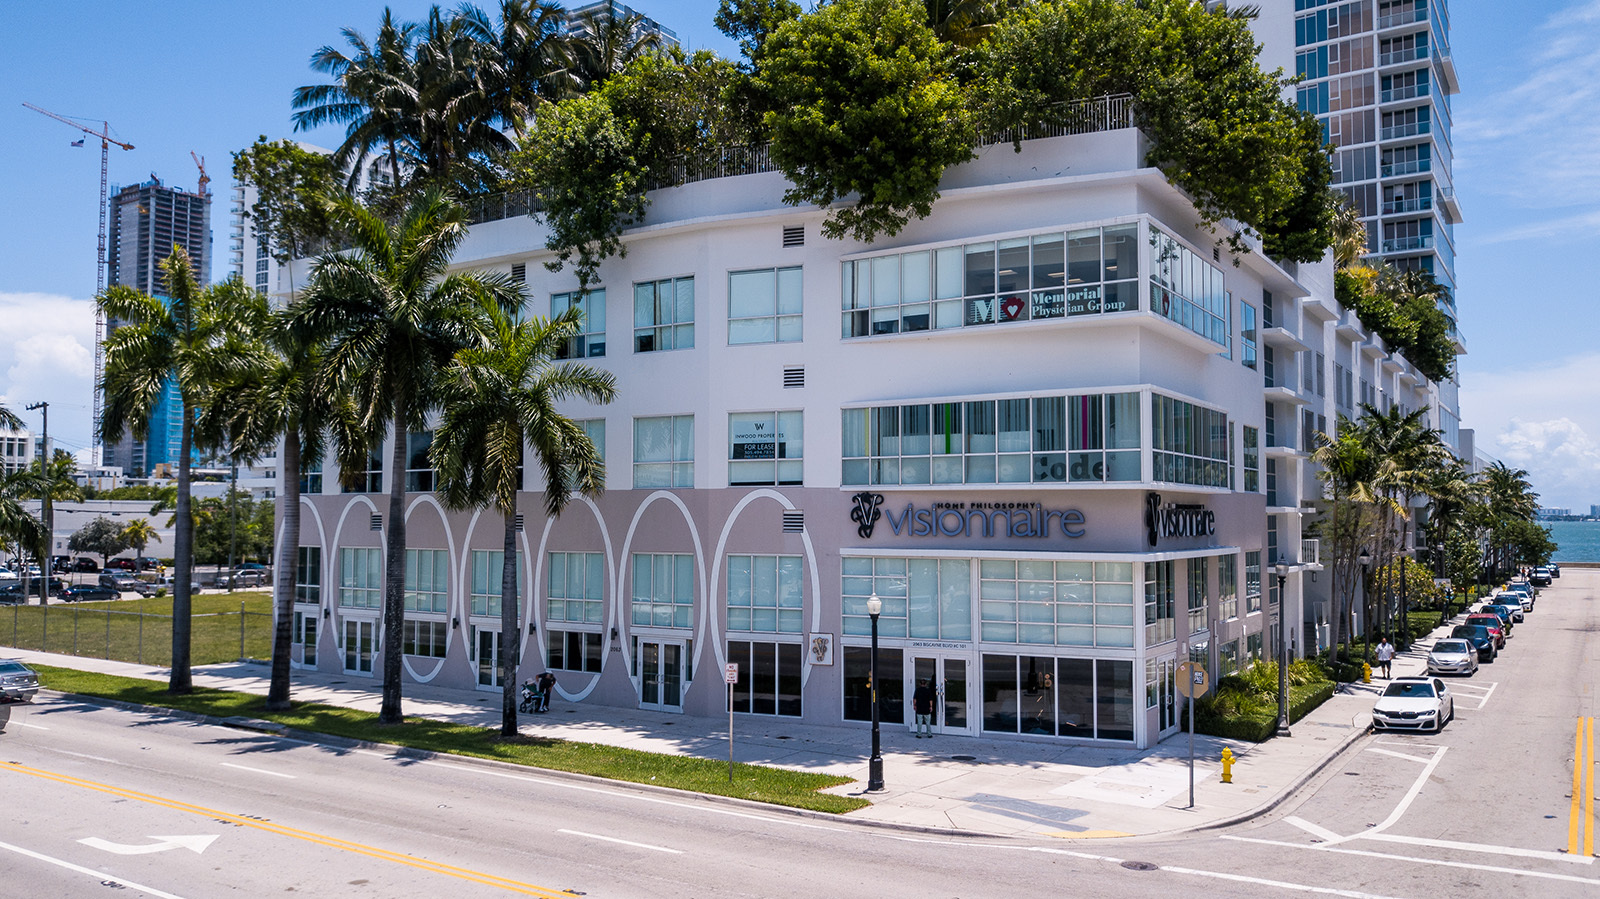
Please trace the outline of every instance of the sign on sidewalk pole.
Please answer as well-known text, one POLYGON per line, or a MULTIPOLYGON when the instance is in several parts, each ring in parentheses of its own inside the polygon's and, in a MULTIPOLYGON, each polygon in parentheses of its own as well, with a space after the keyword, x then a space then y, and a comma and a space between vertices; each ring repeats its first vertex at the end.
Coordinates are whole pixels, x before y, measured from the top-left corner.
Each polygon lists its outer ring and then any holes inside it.
POLYGON ((1178 693, 1188 699, 1189 733, 1188 745, 1189 751, 1189 809, 1195 806, 1194 796, 1194 701, 1204 695, 1208 690, 1208 675, 1204 666, 1193 661, 1180 663, 1177 670, 1176 689, 1178 693))
POLYGON ((739 667, 737 663, 726 663, 724 676, 728 694, 729 724, 728 736, 729 748, 729 784, 733 783, 734 750, 733 736, 734 714, 734 708, 732 700, 732 688, 738 681, 739 667))

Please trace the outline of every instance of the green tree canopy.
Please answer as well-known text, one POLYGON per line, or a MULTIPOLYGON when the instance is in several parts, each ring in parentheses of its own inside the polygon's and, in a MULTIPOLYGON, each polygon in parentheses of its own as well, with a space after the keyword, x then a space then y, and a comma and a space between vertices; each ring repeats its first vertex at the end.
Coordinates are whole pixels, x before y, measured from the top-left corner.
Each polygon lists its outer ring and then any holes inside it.
POLYGON ((71 551, 96 554, 102 556, 102 565, 108 559, 130 547, 122 526, 108 518, 102 516, 94 519, 82 527, 69 538, 68 547, 71 551))
POLYGON ((236 181, 256 188, 257 198, 246 214, 256 235, 268 245, 268 253, 279 265, 308 255, 310 249, 334 234, 325 203, 318 202, 317 198, 332 194, 338 187, 338 178, 332 157, 306 149, 289 140, 268 141, 263 134, 250 148, 233 153, 233 173, 236 181))

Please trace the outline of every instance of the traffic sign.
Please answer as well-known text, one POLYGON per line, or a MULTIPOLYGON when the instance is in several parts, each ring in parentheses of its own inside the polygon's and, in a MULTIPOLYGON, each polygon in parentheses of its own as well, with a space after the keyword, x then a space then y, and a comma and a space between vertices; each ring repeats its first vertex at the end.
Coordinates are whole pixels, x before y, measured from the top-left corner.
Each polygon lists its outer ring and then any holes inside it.
POLYGON ((1177 667, 1176 678, 1176 689, 1178 693, 1186 698, 1195 699, 1202 697, 1208 692, 1209 686, 1208 676, 1206 670, 1200 663, 1192 662, 1183 662, 1177 667))

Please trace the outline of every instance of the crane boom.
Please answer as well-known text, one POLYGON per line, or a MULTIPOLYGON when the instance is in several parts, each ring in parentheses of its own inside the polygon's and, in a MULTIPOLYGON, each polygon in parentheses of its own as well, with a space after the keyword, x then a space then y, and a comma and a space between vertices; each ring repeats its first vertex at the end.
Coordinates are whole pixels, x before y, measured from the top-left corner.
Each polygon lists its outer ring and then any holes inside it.
MULTIPOLYGON (((117 140, 109 135, 109 123, 103 121, 98 132, 71 119, 24 101, 23 106, 99 139, 101 149, 96 298, 104 291, 106 284, 106 269, 108 190, 108 157, 110 145, 114 144, 124 150, 134 150, 133 144, 117 140)), ((99 451, 101 444, 100 436, 103 407, 102 383, 104 364, 105 317, 96 303, 94 366, 92 450, 99 451)), ((99 452, 94 452, 92 461, 98 465, 101 461, 99 452)))
POLYGON ((207 194, 208 183, 212 180, 206 171, 204 157, 198 156, 194 151, 190 151, 191 157, 194 161, 199 171, 198 184, 198 193, 203 196, 207 194))

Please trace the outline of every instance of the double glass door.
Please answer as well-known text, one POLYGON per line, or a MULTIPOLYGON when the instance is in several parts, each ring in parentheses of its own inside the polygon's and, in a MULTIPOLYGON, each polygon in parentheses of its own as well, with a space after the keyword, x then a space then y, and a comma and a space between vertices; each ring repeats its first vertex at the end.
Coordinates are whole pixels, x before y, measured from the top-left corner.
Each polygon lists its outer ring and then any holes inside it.
POLYGON ((477 682, 480 686, 501 687, 499 640, 500 631, 476 628, 477 650, 477 682))
POLYGON ((639 669, 640 708, 681 711, 684 646, 681 642, 654 641, 646 639, 640 641, 637 662, 639 669))
POLYGON ((1157 666, 1156 692, 1159 711, 1158 734, 1162 734, 1178 725, 1175 683, 1177 662, 1176 658, 1163 658, 1158 661, 1157 666))
POLYGON ((935 691, 936 697, 931 725, 935 733, 968 734, 973 732, 973 722, 969 713, 968 690, 968 661, 964 658, 912 655, 910 665, 905 668, 907 680, 904 685, 907 708, 906 721, 912 731, 916 729, 913 701, 916 689, 925 681, 935 691))
POLYGON ((344 639, 345 671, 350 673, 369 674, 373 673, 373 661, 376 637, 376 621, 368 619, 355 619, 347 618, 344 622, 344 639))

